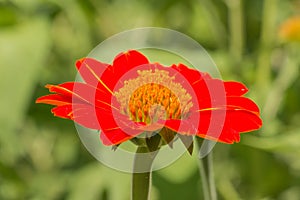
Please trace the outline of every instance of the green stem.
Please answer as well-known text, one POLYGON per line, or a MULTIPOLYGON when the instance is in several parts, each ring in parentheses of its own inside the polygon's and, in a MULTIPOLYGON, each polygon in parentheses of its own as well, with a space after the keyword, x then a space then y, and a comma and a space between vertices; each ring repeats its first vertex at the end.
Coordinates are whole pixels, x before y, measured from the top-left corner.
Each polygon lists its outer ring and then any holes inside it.
POLYGON ((152 164, 156 154, 155 152, 149 152, 148 148, 144 146, 138 146, 135 157, 134 162, 134 166, 133 170, 134 170, 132 178, 132 200, 146 200, 150 199, 151 179, 151 170, 152 164))
POLYGON ((286 95, 284 95, 287 89, 297 80, 298 74, 299 68, 298 70, 299 63, 292 57, 288 56, 284 62, 284 66, 282 66, 279 70, 278 76, 276 78, 273 82, 271 87, 270 88, 269 93, 266 99, 263 110, 264 116, 264 121, 267 125, 268 124, 273 121, 276 116, 278 111, 280 108, 282 100, 285 96, 286 95))
MULTIPOLYGON (((202 184, 202 187, 204 196, 204 200, 217 200, 217 194, 215 185, 213 167, 213 163, 212 152, 210 152, 206 157, 202 158, 199 159, 199 167, 202 184)), ((197 138, 198 147, 200 148, 200 147, 202 143, 202 139, 197 138)))
POLYGON ((267 91, 271 82, 271 65, 270 61, 272 48, 274 44, 274 34, 276 28, 277 6, 278 3, 277 0, 265 0, 264 2, 262 22, 261 29, 260 43, 260 47, 257 66, 257 74, 256 72, 257 78, 256 83, 257 85, 258 99, 261 104, 262 102, 265 97, 265 91, 267 91))
MULTIPOLYGON (((244 28, 243 5, 243 1, 241 0, 225 0, 226 5, 227 4, 229 11, 229 18, 230 38, 230 51, 235 67, 241 66, 240 65, 240 61, 241 63, 244 49, 244 28)), ((239 67, 238 70, 240 70, 239 67)))

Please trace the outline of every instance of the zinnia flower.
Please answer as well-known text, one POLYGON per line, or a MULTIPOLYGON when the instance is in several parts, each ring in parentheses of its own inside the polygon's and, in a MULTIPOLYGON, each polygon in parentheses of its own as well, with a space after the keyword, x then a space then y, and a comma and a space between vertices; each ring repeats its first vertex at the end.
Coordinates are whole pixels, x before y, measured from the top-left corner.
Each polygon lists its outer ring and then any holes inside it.
POLYGON ((294 16, 287 19, 287 20, 282 23, 280 27, 279 34, 282 39, 286 41, 293 41, 300 42, 300 16, 294 16))
POLYGON ((182 138, 186 136, 197 136, 208 139, 229 144, 240 141, 240 133, 252 131, 260 128, 262 124, 259 113, 259 109, 253 101, 243 96, 248 90, 242 83, 231 81, 224 81, 213 78, 207 73, 200 72, 181 64, 166 67, 158 63, 150 63, 144 55, 134 49, 115 56, 112 65, 103 63, 91 58, 84 58, 77 61, 76 66, 81 76, 85 82, 68 82, 57 85, 45 85, 52 94, 38 98, 35 102, 54 105, 52 112, 55 116, 70 119, 87 128, 100 130, 100 137, 104 145, 116 145, 144 134, 158 133, 167 144, 177 135, 182 138))

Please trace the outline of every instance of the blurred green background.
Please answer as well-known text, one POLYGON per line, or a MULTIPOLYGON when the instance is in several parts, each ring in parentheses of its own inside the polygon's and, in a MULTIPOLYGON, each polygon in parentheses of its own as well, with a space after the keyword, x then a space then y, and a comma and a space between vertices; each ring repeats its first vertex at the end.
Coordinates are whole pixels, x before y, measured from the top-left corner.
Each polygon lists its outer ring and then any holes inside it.
MULTIPOLYGON (((290 38, 288 34, 279 34, 282 23, 289 18, 300 13, 300 2, 288 0, 283 1, 275 0, 164 0, 64 0, 0 0, 0 163, 0 199, 7 200, 29 199, 36 200, 83 200, 129 200, 131 174, 122 173, 103 166, 90 155, 81 143, 72 121, 55 118, 50 112, 50 106, 34 104, 35 98, 48 93, 43 86, 47 83, 59 83, 74 80, 76 72, 74 65, 75 60, 85 56, 100 42, 118 32, 138 27, 151 26, 165 27, 185 33, 199 42, 209 53, 217 64, 224 80, 235 80, 244 82, 250 89, 248 96, 255 100, 260 106, 264 123, 263 128, 259 131, 242 135, 241 142, 233 145, 217 144, 214 150, 214 162, 217 190, 220 199, 231 200, 239 199, 252 200, 300 200, 300 116, 299 41, 290 38)), ((201 185, 196 158, 185 154, 181 159, 165 169, 153 173, 152 200, 179 200, 186 199, 195 200, 202 199, 201 185)), ((299 20, 282 31, 300 35, 299 20)))

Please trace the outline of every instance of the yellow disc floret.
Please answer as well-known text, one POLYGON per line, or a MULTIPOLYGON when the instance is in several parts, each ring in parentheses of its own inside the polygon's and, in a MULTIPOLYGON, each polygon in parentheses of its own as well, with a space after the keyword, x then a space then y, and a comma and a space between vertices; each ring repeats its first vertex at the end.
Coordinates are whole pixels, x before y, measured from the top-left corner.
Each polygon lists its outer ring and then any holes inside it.
POLYGON ((148 70, 138 71, 138 78, 128 80, 124 82, 124 86, 114 93, 121 106, 121 112, 129 116, 133 121, 140 122, 144 122, 148 124, 153 123, 160 119, 180 119, 187 116, 190 108, 192 107, 191 96, 182 86, 181 84, 174 81, 175 77, 169 76, 169 71, 154 69, 156 70, 148 70))

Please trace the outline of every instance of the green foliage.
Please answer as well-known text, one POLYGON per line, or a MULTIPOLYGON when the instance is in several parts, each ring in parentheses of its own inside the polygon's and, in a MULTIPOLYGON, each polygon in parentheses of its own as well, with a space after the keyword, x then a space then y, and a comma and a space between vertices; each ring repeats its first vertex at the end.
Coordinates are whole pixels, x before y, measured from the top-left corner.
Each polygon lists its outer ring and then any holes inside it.
MULTIPOLYGON (((242 135, 241 143, 233 145, 218 144, 214 150, 215 155, 214 162, 217 188, 220 199, 261 199, 298 200, 300 195, 300 139, 299 44, 282 43, 278 37, 278 27, 283 20, 297 11, 296 1, 256 0, 252 1, 234 0, 215 1, 205 0, 174 1, 100 0, 70 0, 66 1, 50 0, 2 0, 0 4, 0 137, 0 199, 10 200, 21 199, 63 199, 77 200, 85 199, 130 200, 130 175, 112 170, 97 162, 86 150, 81 143, 72 122, 53 117, 50 111, 50 106, 34 104, 35 98, 47 93, 43 86, 47 83, 58 83, 74 80, 76 73, 74 66, 75 60, 85 56, 99 43, 113 34, 132 28, 151 26, 159 26, 174 29, 187 34, 202 44, 214 59, 225 80, 234 79, 246 83, 250 89, 249 96, 259 103, 264 121, 264 126, 259 132, 242 135)), ((197 167, 196 152, 192 158, 187 154, 170 166, 154 173, 153 180, 152 197, 157 200, 172 199, 202 199, 201 184, 197 167)), ((173 57, 162 56, 161 60, 168 64, 173 62, 173 57)), ((155 57, 155 53, 148 51, 149 55, 155 57)))

